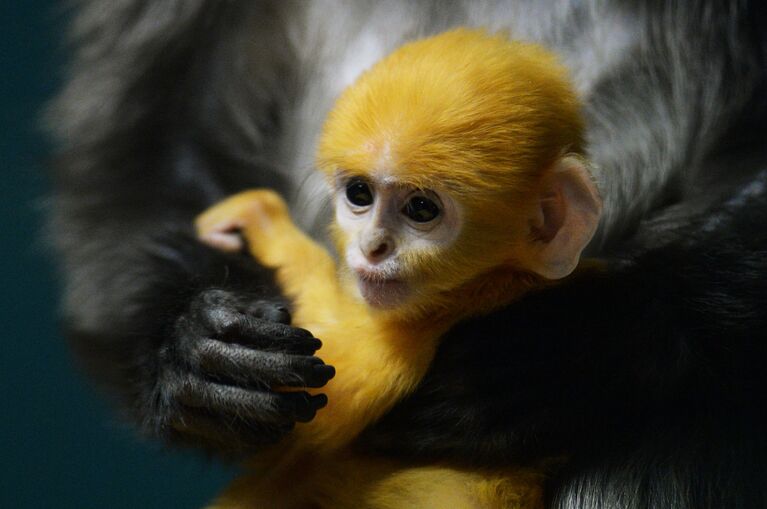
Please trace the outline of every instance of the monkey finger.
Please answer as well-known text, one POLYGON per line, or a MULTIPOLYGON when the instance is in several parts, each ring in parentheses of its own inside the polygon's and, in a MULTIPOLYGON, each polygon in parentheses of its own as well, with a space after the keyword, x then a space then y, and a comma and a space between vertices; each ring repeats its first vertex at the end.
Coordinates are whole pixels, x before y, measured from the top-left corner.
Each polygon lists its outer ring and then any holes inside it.
POLYGON ((281 426, 295 422, 307 422, 314 418, 318 410, 327 404, 327 397, 323 395, 312 396, 305 392, 285 393, 252 390, 210 382, 196 377, 188 377, 178 388, 176 399, 181 405, 192 408, 204 409, 212 414, 237 416, 245 420, 259 423, 263 425, 276 425, 281 426))
POLYGON ((201 319, 205 325, 204 329, 208 330, 219 339, 235 342, 245 345, 251 345, 263 350, 307 355, 311 355, 321 346, 321 342, 308 331, 281 323, 265 320, 224 307, 215 307, 200 310, 201 319))
POLYGON ((244 243, 239 233, 245 223, 244 219, 235 216, 226 211, 226 207, 219 205, 205 212, 196 218, 194 223, 197 237, 200 241, 213 247, 225 251, 238 251, 243 248, 244 243))
POLYGON ((218 335, 219 339, 270 352, 277 352, 301 355, 312 355, 322 346, 322 342, 306 330, 279 323, 261 320, 250 317, 243 318, 231 324, 218 335))
POLYGON ((203 243, 209 246, 224 252, 236 253, 244 250, 244 242, 242 237, 236 229, 231 231, 216 231, 205 234, 199 237, 199 240, 203 243))
POLYGON ((202 339, 193 349, 192 360, 205 374, 246 387, 271 387, 275 386, 322 387, 336 374, 334 368, 324 364, 322 360, 316 357, 300 355, 292 355, 259 351, 234 343, 223 342, 213 339, 202 339))

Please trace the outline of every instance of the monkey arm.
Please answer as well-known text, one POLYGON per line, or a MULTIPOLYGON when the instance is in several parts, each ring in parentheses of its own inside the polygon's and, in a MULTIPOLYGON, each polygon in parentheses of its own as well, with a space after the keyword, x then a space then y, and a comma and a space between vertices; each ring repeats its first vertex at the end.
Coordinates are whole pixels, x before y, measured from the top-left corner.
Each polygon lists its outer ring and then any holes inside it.
MULTIPOLYGON (((215 55, 209 50, 222 37, 259 14, 257 8, 205 2, 176 6, 160 2, 127 2, 106 14, 99 2, 82 2, 73 31, 76 41, 72 76, 49 113, 57 140, 51 232, 62 256, 65 285, 64 319, 67 332, 85 368, 113 395, 124 414, 148 435, 217 452, 240 454, 279 440, 297 422, 311 419, 320 403, 304 394, 280 395, 268 389, 276 381, 303 379, 320 386, 326 380, 310 371, 319 361, 313 354, 320 343, 307 332, 288 326, 289 317, 271 271, 258 266, 245 256, 222 254, 197 242, 191 222, 200 211, 238 188, 281 185, 269 166, 222 151, 219 134, 228 123, 215 114, 198 115, 197 105, 209 103, 215 55)), ((269 86, 253 75, 247 80, 257 88, 269 86)), ((267 137, 255 150, 265 151, 267 137)))
POLYGON ((237 244, 240 233, 244 236, 251 254, 261 264, 276 271, 281 290, 294 301, 299 303, 298 310, 303 316, 302 322, 314 322, 311 316, 313 305, 300 305, 301 302, 321 302, 330 307, 340 305, 332 300, 332 295, 338 295, 340 290, 334 261, 327 250, 301 231, 292 221, 287 205, 277 193, 268 189, 258 189, 239 193, 213 206, 195 220, 198 236, 214 246, 226 248, 227 242, 237 244))

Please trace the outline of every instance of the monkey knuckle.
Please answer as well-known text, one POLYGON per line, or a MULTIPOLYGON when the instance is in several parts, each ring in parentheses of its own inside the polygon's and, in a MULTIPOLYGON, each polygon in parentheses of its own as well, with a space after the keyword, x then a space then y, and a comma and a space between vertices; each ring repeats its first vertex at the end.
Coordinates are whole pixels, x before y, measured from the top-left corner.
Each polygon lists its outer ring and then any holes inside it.
POLYGON ((252 317, 266 321, 281 324, 289 324, 291 321, 291 316, 287 306, 280 302, 261 300, 252 303, 245 308, 244 312, 252 317))
POLYGON ((239 314, 228 308, 214 307, 206 310, 204 314, 206 324, 214 334, 223 336, 237 332, 241 324, 241 319, 239 314))
POLYGON ((261 336, 271 331, 269 327, 275 325, 271 322, 254 316, 249 314, 241 314, 237 316, 238 326, 242 334, 252 340, 257 339, 261 336))
POLYGON ((234 333, 239 331, 241 325, 241 321, 229 313, 218 315, 215 325, 215 331, 219 336, 224 337, 230 336, 234 333))
POLYGON ((245 308, 245 313, 258 318, 263 318, 266 312, 267 312, 273 307, 277 305, 271 301, 259 299, 255 301, 248 303, 245 308))
POLYGON ((218 288, 210 288, 201 292, 200 297, 203 303, 207 305, 216 304, 227 299, 230 296, 228 292, 222 289, 218 288))
POLYGON ((217 304, 220 299, 220 291, 216 289, 206 289, 197 294, 192 300, 190 304, 190 310, 194 313, 198 313, 212 306, 217 304))

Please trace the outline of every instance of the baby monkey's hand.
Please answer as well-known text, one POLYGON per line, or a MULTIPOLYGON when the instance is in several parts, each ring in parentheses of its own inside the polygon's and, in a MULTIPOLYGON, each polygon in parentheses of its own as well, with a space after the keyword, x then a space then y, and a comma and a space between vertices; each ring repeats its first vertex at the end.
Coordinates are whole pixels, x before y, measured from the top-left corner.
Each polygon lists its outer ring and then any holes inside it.
POLYGON ((268 248, 284 236, 289 234, 292 224, 286 203, 276 192, 266 189, 258 189, 242 192, 226 199, 203 212, 195 221, 197 234, 200 241, 222 251, 237 252, 244 250, 246 239, 252 255, 264 263, 269 263, 268 248))

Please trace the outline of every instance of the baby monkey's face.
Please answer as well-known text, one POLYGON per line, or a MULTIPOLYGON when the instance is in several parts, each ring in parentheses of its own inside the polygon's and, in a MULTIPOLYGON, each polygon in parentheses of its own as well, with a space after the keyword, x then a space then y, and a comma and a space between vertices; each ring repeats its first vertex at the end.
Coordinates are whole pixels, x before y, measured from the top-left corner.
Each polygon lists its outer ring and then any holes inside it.
POLYGON ((439 271, 440 260, 459 236, 462 226, 461 209, 458 203, 447 193, 438 189, 420 189, 400 183, 393 177, 385 175, 357 175, 340 172, 335 177, 335 205, 336 215, 335 234, 339 252, 362 298, 371 306, 382 309, 394 309, 407 304, 428 290, 432 273, 439 271))

